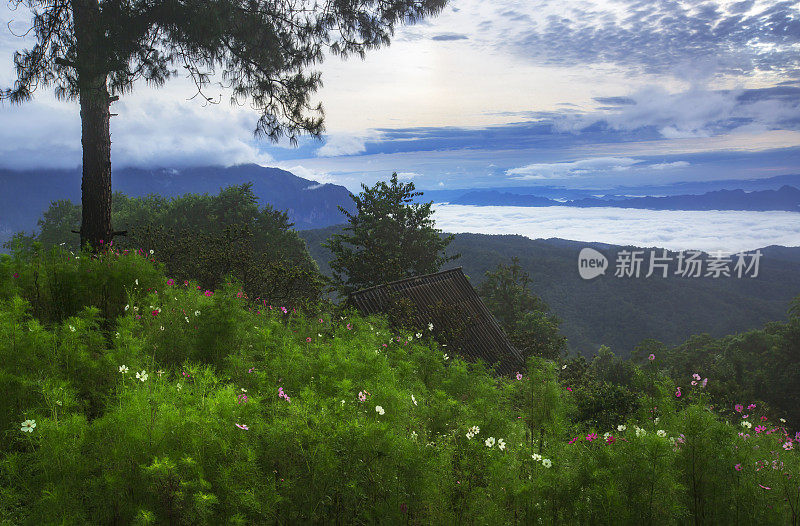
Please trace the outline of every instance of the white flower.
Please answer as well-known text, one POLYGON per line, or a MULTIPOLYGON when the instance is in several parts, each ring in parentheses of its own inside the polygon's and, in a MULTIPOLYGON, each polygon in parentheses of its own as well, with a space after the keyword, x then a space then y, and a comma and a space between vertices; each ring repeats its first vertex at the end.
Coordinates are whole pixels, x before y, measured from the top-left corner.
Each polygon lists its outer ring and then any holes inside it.
POLYGON ((244 388, 242 388, 240 389, 242 393, 247 393, 247 390, 244 388))
POLYGON ((71 332, 75 332, 75 330, 76 330, 74 326, 70 325, 68 326, 71 332))
POLYGON ((434 327, 435 326, 431 323, 428 324, 428 329, 429 331, 433 331, 434 327))
POLYGON ((443 356, 444 360, 448 360, 449 358, 448 354, 446 353, 445 352, 443 356))
POLYGON ((383 407, 379 405, 378 404, 375 408, 375 411, 380 415, 384 415, 385 413, 385 411, 383 407))
POLYGON ((164 326, 162 326, 164 325, 160 326, 160 330, 162 331, 165 330, 164 326))
POLYGON ((189 319, 188 316, 185 316, 185 319, 186 323, 189 323, 189 319))
POLYGON ((137 285, 138 287, 139 283, 138 278, 136 279, 135 280, 135 285, 137 285))
POLYGON ((417 401, 412 393, 411 398, 413 403, 416 407, 418 405, 417 401))
POLYGON ((195 310, 194 313, 195 316, 199 316, 200 315, 200 311, 199 310, 195 310))
POLYGON ((494 445, 496 441, 494 437, 490 437, 485 440, 485 445, 490 448, 492 448, 494 445))
POLYGON ((34 428, 36 427, 36 423, 35 420, 30 420, 30 419, 21 423, 21 431, 24 432, 32 433, 34 428))
POLYGON ((138 380, 139 378, 141 382, 145 382, 148 378, 148 375, 145 370, 140 371, 142 372, 138 372, 136 373, 136 377, 138 380))
POLYGON ((626 425, 618 425, 617 428, 617 430, 621 432, 627 430, 626 425))
POLYGON ((119 368, 119 372, 123 374, 126 374, 128 371, 129 370, 127 366, 125 365, 120 365, 119 368))
POLYGON ((660 419, 661 418, 657 417, 654 419, 654 423, 657 424, 659 423, 660 419))
POLYGON ((418 339, 422 337, 422 333, 416 333, 416 338, 418 339))
POLYGON ((343 398, 341 401, 341 405, 343 406, 345 405, 345 401, 343 398))
POLYGON ((416 440, 418 436, 416 432, 417 431, 412 431, 411 434, 411 438, 414 440, 416 440))
POLYGON ((506 446, 506 445, 503 439, 501 438, 499 439, 498 440, 498 447, 500 450, 504 450, 506 446))
POLYGON ((567 364, 565 364, 562 366, 562 370, 566 369, 567 368, 567 364))
POLYGON ((646 431, 643 429, 637 426, 635 426, 635 433, 637 437, 638 437, 646 435, 646 431))
POLYGON ((745 420, 741 422, 742 427, 745 427, 749 429, 752 428, 752 423, 751 423, 748 421, 745 420))
POLYGON ((547 468, 550 468, 552 465, 552 461, 549 459, 546 458, 542 460, 542 465, 547 468))
POLYGON ((539 462, 542 460, 542 456, 539 454, 532 454, 531 457, 534 461, 539 462))
POLYGON ((610 432, 605 432, 607 433, 604 433, 603 437, 606 441, 608 438, 611 434, 610 432))
POLYGON ((413 336, 408 336, 407 340, 409 341, 409 342, 413 340, 413 336))
POLYGON ((127 304, 126 305, 124 308, 125 311, 128 311, 130 306, 131 305, 127 304))
POLYGON ((658 430, 657 433, 658 436, 662 438, 667 436, 667 434, 665 430, 658 430))
POLYGON ((176 387, 178 391, 182 390, 182 385, 179 383, 177 383, 176 387))
POLYGON ((778 420, 782 423, 786 423, 786 420, 783 418, 781 418, 778 420))
POLYGON ((152 256, 154 254, 154 250, 152 249, 151 248, 149 252, 152 256))

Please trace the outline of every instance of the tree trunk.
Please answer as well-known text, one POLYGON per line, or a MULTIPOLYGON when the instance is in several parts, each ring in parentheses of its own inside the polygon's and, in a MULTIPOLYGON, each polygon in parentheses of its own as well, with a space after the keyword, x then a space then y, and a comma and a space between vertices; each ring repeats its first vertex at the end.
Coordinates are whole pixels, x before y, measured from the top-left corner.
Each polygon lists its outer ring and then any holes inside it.
POLYGON ((109 95, 106 86, 106 79, 103 77, 92 81, 92 85, 81 88, 80 93, 83 162, 82 167, 82 202, 81 247, 88 243, 93 250, 98 250, 108 245, 112 238, 111 215, 111 156, 109 95))
POLYGON ((92 250, 97 251, 110 243, 113 235, 111 224, 111 175, 110 98, 107 86, 107 68, 105 64, 103 34, 98 0, 73 0, 73 19, 76 42, 78 79, 82 136, 82 218, 80 234, 82 248, 88 243, 92 250))

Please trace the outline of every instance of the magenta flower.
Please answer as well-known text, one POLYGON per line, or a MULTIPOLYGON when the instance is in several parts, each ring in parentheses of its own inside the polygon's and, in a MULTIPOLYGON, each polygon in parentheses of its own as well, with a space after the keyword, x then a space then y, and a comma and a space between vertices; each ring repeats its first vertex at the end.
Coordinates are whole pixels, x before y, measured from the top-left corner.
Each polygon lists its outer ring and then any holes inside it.
POLYGON ((734 468, 737 471, 741 471, 742 469, 742 467, 740 463, 739 463, 735 465, 734 468))
POLYGON ((736 404, 735 407, 735 411, 740 413, 742 412, 744 408, 742 404, 736 404))
POLYGON ((170 279, 167 280, 167 285, 171 286, 174 285, 174 280, 170 278, 170 279))
POLYGON ((616 440, 616 439, 613 435, 609 435, 606 439, 606 443, 611 444, 613 444, 616 440))
POLYGON ((593 440, 597 439, 597 434, 595 433, 591 433, 586 436, 586 440, 590 442, 595 441, 593 440))
POLYGON ((678 398, 680 398, 682 395, 680 386, 676 388, 675 396, 678 398))
POLYGON ((279 386, 278 393, 279 398, 283 398, 284 399, 288 402, 290 403, 290 397, 288 397, 283 390, 283 388, 279 386))
POLYGON ((756 404, 752 404, 752 403, 748 405, 747 409, 750 410, 754 409, 756 408, 756 404))
POLYGON ((249 430, 249 427, 245 424, 234 423, 236 424, 234 425, 240 429, 245 430, 249 430))
POLYGON ((758 434, 766 430, 766 427, 762 425, 758 425, 757 427, 756 425, 755 432, 758 434))
POLYGON ((580 437, 577 436, 573 438, 567 443, 571 445, 575 443, 580 437))

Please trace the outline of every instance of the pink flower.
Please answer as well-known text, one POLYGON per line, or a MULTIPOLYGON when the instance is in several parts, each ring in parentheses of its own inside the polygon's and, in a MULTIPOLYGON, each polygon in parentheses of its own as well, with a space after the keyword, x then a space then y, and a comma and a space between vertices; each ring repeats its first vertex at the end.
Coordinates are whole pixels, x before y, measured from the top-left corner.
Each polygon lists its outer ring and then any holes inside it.
POLYGON ((751 404, 749 405, 748 405, 747 409, 750 410, 757 408, 755 404, 751 404))
POLYGON ((522 380, 523 377, 521 373, 517 372, 516 375, 516 380, 522 380))
POLYGON ((756 426, 755 431, 758 434, 766 430, 766 427, 762 425, 758 425, 760 426, 756 426))
POLYGON ((696 386, 697 385, 697 381, 693 380, 690 382, 692 386, 696 386))
POLYGON ((701 387, 705 388, 707 384, 708 380, 707 378, 704 378, 701 383, 701 387))
POLYGON ((570 387, 566 387, 566 390, 570 392, 571 392, 574 390, 570 387))
POLYGON ((767 417, 762 415, 760 418, 761 421, 766 421, 767 419, 767 417))
POLYGON ((651 361, 655 360, 655 355, 651 353, 648 357, 649 360, 651 361))
POLYGON ((312 339, 311 337, 307 337, 306 340, 307 343, 309 343, 313 340, 312 339))
POLYGON ((743 405, 741 404, 736 404, 735 407, 735 411, 739 412, 740 414, 743 410, 743 405))
POLYGON ((234 425, 240 429, 245 430, 249 430, 249 427, 245 424, 241 424, 237 423, 234 425))
POLYGON ((681 389, 680 387, 677 387, 675 394, 676 397, 679 398, 682 396, 681 389))
POLYGON ((762 485, 763 484, 758 484, 759 486, 760 487, 766 490, 770 490, 772 488, 762 485))
POLYGON ((695 373, 692 376, 694 380, 698 381, 702 378, 701 377, 699 374, 695 373))
POLYGON ((366 400, 366 396, 363 391, 360 391, 358 395, 359 400, 362 402, 363 402, 366 400))
POLYGON ((742 467, 740 463, 739 463, 735 465, 734 468, 737 471, 741 471, 742 469, 742 467))
POLYGON ((790 440, 783 444, 783 449, 787 450, 788 451, 794 449, 794 446, 792 441, 790 440))
POLYGON ((283 390, 283 388, 279 386, 278 393, 279 398, 283 398, 288 402, 290 403, 290 397, 288 397, 283 390))
POLYGON ((348 331, 349 330, 352 330, 352 326, 349 322, 346 327, 348 331))

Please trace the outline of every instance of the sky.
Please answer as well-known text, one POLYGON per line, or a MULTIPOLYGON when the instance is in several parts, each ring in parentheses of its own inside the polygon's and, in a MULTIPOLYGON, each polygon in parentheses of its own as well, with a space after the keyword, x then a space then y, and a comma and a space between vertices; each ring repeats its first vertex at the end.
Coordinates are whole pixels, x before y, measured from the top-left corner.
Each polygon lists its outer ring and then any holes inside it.
MULTIPOLYGON (((327 132, 321 141, 303 138, 297 148, 255 140, 252 133, 259 115, 246 107, 199 104, 186 79, 175 79, 159 90, 141 85, 114 105, 112 162, 117 166, 168 167, 252 162, 287 169, 302 177, 346 185, 351 191, 396 173, 423 189, 551 185, 585 188, 723 179, 752 179, 800 172, 800 6, 799 2, 631 0, 609 1, 453 0, 439 16, 398 29, 391 46, 370 52, 364 60, 329 57, 319 67, 325 85, 316 95, 325 107, 327 132)), ((47 90, 39 90, 32 101, 20 106, 0 105, 0 168, 74 167, 80 164, 80 126, 77 103, 57 101, 47 90)), ((26 12, 0 4, 0 87, 13 83, 12 54, 28 42, 11 34, 26 31, 26 12)))

